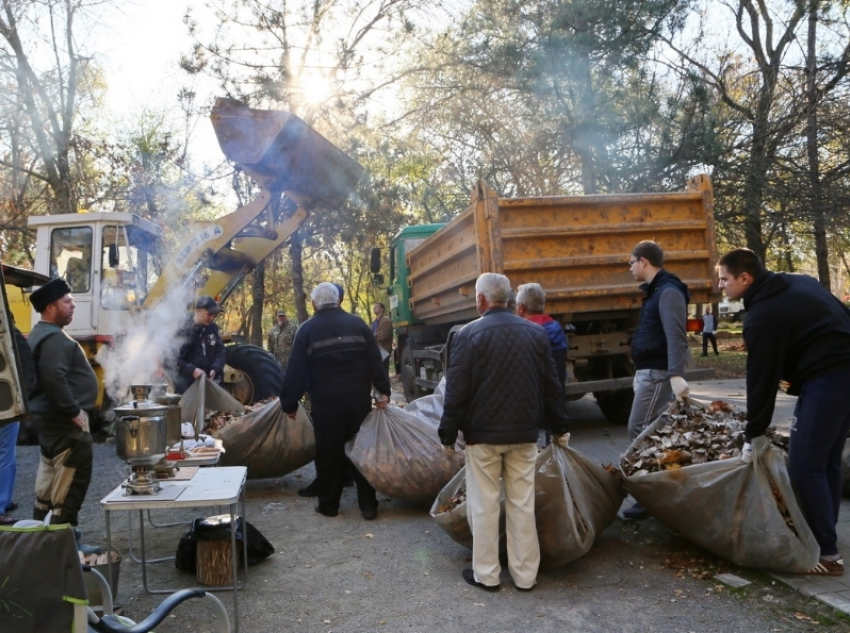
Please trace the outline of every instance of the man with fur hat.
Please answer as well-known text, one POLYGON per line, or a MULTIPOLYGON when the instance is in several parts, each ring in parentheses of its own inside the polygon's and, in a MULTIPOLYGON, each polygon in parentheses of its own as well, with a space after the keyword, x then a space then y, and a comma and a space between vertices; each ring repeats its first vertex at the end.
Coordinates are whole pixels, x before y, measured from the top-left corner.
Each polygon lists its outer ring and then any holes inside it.
POLYGON ((71 288, 64 279, 58 278, 50 281, 31 294, 30 301, 42 318, 32 329, 28 340, 35 361, 37 382, 29 400, 30 411, 37 428, 41 457, 36 477, 34 519, 43 520, 52 509, 51 523, 77 525, 79 513, 91 480, 93 464, 92 440, 88 417, 94 409, 99 390, 97 378, 82 348, 63 328, 72 322, 75 308, 71 288))

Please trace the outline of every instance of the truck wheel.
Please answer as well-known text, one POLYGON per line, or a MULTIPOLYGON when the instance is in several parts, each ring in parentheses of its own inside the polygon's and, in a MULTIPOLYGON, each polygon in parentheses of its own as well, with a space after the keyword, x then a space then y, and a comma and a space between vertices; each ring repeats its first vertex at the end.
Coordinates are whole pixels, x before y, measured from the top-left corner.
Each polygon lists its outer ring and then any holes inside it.
POLYGON ((625 425, 628 423, 635 391, 631 389, 620 389, 622 390, 599 392, 594 392, 594 396, 600 409, 609 422, 614 424, 625 425))
POLYGON ((415 367, 411 350, 409 344, 403 348, 401 359, 401 372, 402 382, 405 398, 408 403, 423 395, 422 390, 415 382, 415 367))
POLYGON ((244 373, 248 384, 235 385, 232 394, 243 404, 252 404, 280 394, 283 381, 283 376, 281 368, 276 359, 272 355, 262 348, 254 345, 245 344, 225 346, 226 358, 226 364, 244 373))

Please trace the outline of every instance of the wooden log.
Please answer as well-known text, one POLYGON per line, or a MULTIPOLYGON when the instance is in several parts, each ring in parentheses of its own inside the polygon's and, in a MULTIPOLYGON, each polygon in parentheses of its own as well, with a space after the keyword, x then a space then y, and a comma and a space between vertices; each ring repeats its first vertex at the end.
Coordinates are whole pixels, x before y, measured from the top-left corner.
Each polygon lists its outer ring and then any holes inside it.
POLYGON ((198 583, 209 586, 224 586, 232 583, 233 575, 231 542, 229 539, 218 541, 197 541, 197 557, 196 578, 198 583))

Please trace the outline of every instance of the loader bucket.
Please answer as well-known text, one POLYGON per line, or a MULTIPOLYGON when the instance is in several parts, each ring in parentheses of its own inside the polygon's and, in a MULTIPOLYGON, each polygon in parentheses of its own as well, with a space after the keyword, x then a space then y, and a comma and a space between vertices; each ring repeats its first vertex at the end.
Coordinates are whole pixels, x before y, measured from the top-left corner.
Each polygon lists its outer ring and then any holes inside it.
POLYGON ((317 206, 335 208, 343 204, 361 177, 364 169, 294 114, 281 111, 253 109, 236 100, 219 97, 212 110, 211 119, 220 147, 228 159, 243 166, 251 175, 273 180, 275 188, 291 192, 317 206))

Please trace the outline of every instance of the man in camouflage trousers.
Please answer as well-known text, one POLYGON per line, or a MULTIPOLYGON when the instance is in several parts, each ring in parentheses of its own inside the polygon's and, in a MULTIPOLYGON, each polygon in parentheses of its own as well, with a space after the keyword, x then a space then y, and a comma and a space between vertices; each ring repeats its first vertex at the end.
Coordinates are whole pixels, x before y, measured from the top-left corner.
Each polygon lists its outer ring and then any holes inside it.
POLYGON ((287 367, 295 335, 297 330, 297 326, 289 321, 284 311, 279 311, 276 318, 277 322, 268 335, 268 350, 277 360, 280 364, 284 373, 287 367))

